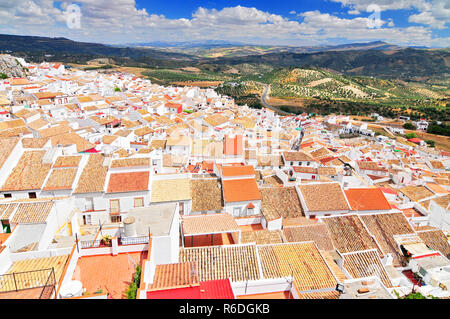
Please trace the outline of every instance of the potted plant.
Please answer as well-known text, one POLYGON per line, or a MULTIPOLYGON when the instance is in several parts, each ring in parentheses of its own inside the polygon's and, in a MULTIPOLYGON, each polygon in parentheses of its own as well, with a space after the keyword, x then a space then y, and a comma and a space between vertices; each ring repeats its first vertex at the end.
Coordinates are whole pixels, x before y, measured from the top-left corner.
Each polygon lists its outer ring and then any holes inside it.
POLYGON ((104 245, 109 246, 111 242, 112 237, 110 236, 112 235, 105 235, 102 237, 102 241, 104 245))

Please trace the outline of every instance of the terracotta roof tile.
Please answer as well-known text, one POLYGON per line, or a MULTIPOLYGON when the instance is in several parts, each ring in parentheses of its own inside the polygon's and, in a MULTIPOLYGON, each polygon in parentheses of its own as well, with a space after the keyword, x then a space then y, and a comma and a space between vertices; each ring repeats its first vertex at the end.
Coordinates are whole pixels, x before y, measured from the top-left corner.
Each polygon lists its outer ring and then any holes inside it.
POLYGON ((272 187, 270 188, 261 188, 260 191, 262 196, 261 211, 264 216, 268 221, 276 219, 283 217, 283 219, 294 218, 304 216, 303 210, 297 193, 295 187, 272 187))
POLYGON ((136 172, 116 173, 110 174, 109 182, 106 193, 130 192, 135 191, 145 191, 149 190, 149 179, 150 173, 148 170, 143 172, 136 172))
POLYGON ((154 273, 153 283, 148 285, 148 291, 153 291, 163 289, 169 289, 194 286, 199 284, 196 267, 195 263, 187 262, 183 263, 178 263, 157 265, 155 269, 155 275, 154 273))
POLYGON ((192 206, 191 210, 195 212, 200 211, 221 210, 223 207, 223 203, 221 185, 218 179, 192 179, 191 182, 192 206))
POLYGON ((340 253, 344 253, 372 249, 378 249, 375 239, 370 235, 357 215, 347 215, 323 218, 323 220, 327 226, 329 232, 334 246, 340 253))
POLYGON ((377 276, 383 283, 387 288, 392 288, 393 286, 386 271, 382 263, 379 255, 376 250, 367 250, 363 251, 343 254, 344 264, 343 266, 347 271, 353 278, 360 278, 364 277, 377 276))
POLYGON ((47 201, 46 202, 24 203, 19 204, 17 210, 11 220, 11 222, 19 224, 24 223, 44 223, 46 220, 50 212, 53 207, 53 202, 47 201))
POLYGON ((442 230, 437 229, 435 230, 427 230, 421 231, 417 230, 417 233, 420 238, 424 241, 426 245, 433 249, 437 251, 439 251, 445 256, 450 259, 450 245, 448 237, 444 234, 442 230))
POLYGON ((232 245, 228 246, 220 246, 189 248, 180 248, 179 259, 180 263, 189 262, 197 262, 198 276, 200 281, 223 279, 230 278, 231 281, 259 280, 260 276, 256 253, 256 247, 253 245, 232 245))
POLYGON ((223 232, 234 232, 240 230, 239 226, 231 215, 226 213, 222 213, 218 214, 212 214, 196 216, 184 216, 182 220, 182 226, 184 236, 199 234, 207 234, 223 232))
POLYGON ((173 179, 171 180, 156 180, 152 182, 152 189, 151 202, 160 202, 175 201, 190 200, 192 197, 191 192, 190 179, 173 179))
POLYGON ((41 189, 43 183, 50 170, 51 165, 41 163, 46 152, 44 151, 25 151, 16 166, 12 171, 2 188, 2 191, 36 190, 41 189))
POLYGON ((19 142, 19 138, 13 137, 11 138, 0 138, 0 168, 2 167, 5 162, 9 157, 17 144, 19 142))
POLYGON ((233 180, 223 180, 222 183, 224 195, 224 202, 236 202, 257 200, 261 200, 262 198, 261 194, 256 183, 256 179, 237 179, 233 180))
POLYGON ((310 212, 321 211, 333 211, 350 210, 343 192, 341 187, 340 187, 339 183, 321 183, 317 184, 298 185, 298 187, 305 201, 307 207, 310 212))
POLYGON ((415 233, 411 226, 402 213, 382 213, 378 214, 364 214, 359 216, 368 229, 370 233, 374 236, 384 253, 380 252, 381 256, 388 253, 392 254, 394 266, 399 266, 404 260, 403 255, 394 238, 394 235, 414 234, 415 233))
POLYGON ((268 245, 257 246, 260 257, 264 278, 279 278, 293 275, 296 287, 300 291, 316 290, 336 287, 337 281, 314 243, 308 242, 304 243, 295 243, 268 245))
POLYGON ((382 191, 378 188, 356 188, 354 189, 349 189, 344 191, 348 201, 352 210, 358 211, 381 210, 390 210, 391 208, 382 191))
POLYGON ((79 179, 78 184, 74 192, 76 194, 96 192, 104 192, 104 186, 108 170, 108 167, 102 166, 103 162, 105 158, 102 154, 90 154, 89 157, 88 162, 84 168, 82 173, 79 179))
POLYGON ((72 189, 72 184, 73 184, 78 168, 66 168, 64 169, 56 169, 52 170, 48 179, 42 190, 48 191, 53 190, 67 190, 72 189))
POLYGON ((150 158, 145 157, 147 158, 130 158, 117 160, 113 160, 111 164, 110 168, 129 167, 149 167, 150 165, 150 158))
POLYGON ((54 164, 53 163, 53 168, 75 167, 78 167, 82 157, 80 156, 59 156, 56 160, 54 164))
POLYGON ((299 226, 283 227, 283 233, 285 237, 288 242, 295 242, 314 241, 319 249, 327 251, 334 249, 332 241, 327 229, 326 225, 322 223, 315 223, 317 224, 299 226))
POLYGON ((256 243, 257 245, 268 244, 274 244, 283 243, 283 240, 281 234, 279 230, 275 230, 271 231, 272 230, 262 229, 264 230, 249 231, 245 231, 241 233, 241 243, 256 243))

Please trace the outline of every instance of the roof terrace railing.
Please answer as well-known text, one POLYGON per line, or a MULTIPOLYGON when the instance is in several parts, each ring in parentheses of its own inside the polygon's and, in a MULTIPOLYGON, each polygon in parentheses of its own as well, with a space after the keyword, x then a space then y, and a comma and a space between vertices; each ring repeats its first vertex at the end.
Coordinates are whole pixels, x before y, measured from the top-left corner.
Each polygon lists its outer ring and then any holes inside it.
POLYGON ((56 278, 54 270, 54 268, 52 268, 46 283, 43 288, 40 295, 39 299, 49 299, 51 298, 56 287, 56 278))
POLYGON ((123 237, 119 238, 119 245, 130 245, 141 244, 145 244, 149 243, 149 236, 140 236, 138 237, 123 237))
POLYGON ((101 239, 97 240, 81 241, 79 241, 79 243, 81 249, 92 248, 105 247, 109 247, 111 246, 111 242, 106 242, 101 239))
POLYGON ((17 272, 8 274, 0 275, 0 293, 16 291, 37 288, 44 287, 52 285, 56 285, 56 281, 53 267, 48 269, 44 269, 22 272, 17 272))

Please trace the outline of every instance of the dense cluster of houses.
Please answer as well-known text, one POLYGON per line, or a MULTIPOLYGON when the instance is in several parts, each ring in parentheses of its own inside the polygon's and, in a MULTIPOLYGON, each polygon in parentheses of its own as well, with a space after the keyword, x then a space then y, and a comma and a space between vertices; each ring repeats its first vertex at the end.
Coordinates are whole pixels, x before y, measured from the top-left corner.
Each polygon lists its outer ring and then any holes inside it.
POLYGON ((128 285, 139 268, 140 278, 134 297, 141 299, 164 298, 277 298, 300 299, 349 298, 395 298, 415 291, 441 298, 450 298, 450 212, 450 153, 402 144, 390 138, 378 139, 364 124, 356 125, 343 116, 313 117, 306 115, 280 116, 270 109, 253 109, 235 104, 233 99, 199 87, 163 87, 131 74, 113 71, 84 71, 54 63, 26 64, 28 77, 0 80, 0 298, 126 298, 128 285), (341 140, 341 133, 351 133, 359 136, 341 140))

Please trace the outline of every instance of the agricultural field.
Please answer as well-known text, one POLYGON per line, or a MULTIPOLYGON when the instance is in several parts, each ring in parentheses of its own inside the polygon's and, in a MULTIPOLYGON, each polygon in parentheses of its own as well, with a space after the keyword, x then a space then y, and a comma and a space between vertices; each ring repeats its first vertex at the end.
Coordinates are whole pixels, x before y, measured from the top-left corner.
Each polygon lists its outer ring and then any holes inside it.
POLYGON ((235 99, 235 102, 239 105, 247 105, 251 107, 258 108, 263 107, 260 101, 260 97, 264 89, 263 85, 257 82, 251 81, 246 82, 235 82, 223 84, 219 85, 215 90, 220 94, 231 96, 235 99))
POLYGON ((153 82, 163 85, 168 85, 176 83, 187 82, 193 83, 194 82, 212 82, 216 85, 224 81, 230 80, 234 79, 232 74, 221 74, 213 72, 203 70, 200 72, 192 70, 172 69, 146 69, 148 70, 142 74, 153 82))
POLYGON ((409 116, 414 120, 424 117, 430 120, 450 121, 450 84, 448 80, 433 79, 428 81, 416 82, 397 79, 382 79, 373 77, 344 75, 331 70, 318 68, 278 68, 265 64, 242 63, 233 65, 200 64, 195 67, 171 68, 162 69, 154 68, 148 68, 140 73, 159 85, 196 85, 202 87, 215 87, 218 93, 233 97, 238 104, 254 105, 260 107, 258 100, 262 95, 265 85, 271 87, 267 100, 277 107, 285 106, 294 112, 301 111, 313 111, 319 114, 328 114, 332 113, 358 115, 364 116, 374 112, 386 117, 409 116))

